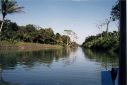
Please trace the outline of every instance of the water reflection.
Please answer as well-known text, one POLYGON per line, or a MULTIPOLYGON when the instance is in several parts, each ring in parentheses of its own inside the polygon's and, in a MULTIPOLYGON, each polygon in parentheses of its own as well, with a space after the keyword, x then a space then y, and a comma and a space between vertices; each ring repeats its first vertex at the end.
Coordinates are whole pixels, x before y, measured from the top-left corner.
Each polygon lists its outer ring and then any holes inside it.
POLYGON ((103 52, 99 52, 88 49, 82 49, 84 54, 85 54, 86 58, 87 58, 91 61, 94 61, 100 63, 102 67, 104 67, 105 70, 110 70, 111 68, 118 67, 119 62, 118 57, 119 59, 119 55, 115 53, 103 52))
MULTIPOLYGON (((65 49, 58 49, 54 50, 56 49, 46 50, 37 51, 29 52, 17 52, 7 53, 9 52, 5 53, 1 53, 0 56, 0 64, 2 65, 3 69, 14 69, 18 64, 27 66, 27 68, 31 68, 32 67, 38 63, 41 63, 47 66, 50 66, 53 62, 53 61, 57 62, 60 60, 58 59, 63 59, 68 60, 63 63, 68 64, 71 62, 72 62, 70 58, 70 55, 74 53, 75 53, 76 49, 74 48, 70 49, 72 48, 67 48, 65 49)), ((74 59, 73 60, 74 62, 74 59)))
POLYGON ((101 85, 100 80, 100 71, 101 73, 100 65, 102 69, 108 69, 112 67, 118 66, 118 58, 116 54, 103 53, 99 52, 95 52, 87 49, 75 48, 67 48, 63 49, 53 49, 37 51, 29 52, 20 52, 12 51, 0 52, 0 85, 86 85, 101 85), (51 76, 52 74, 52 78, 51 76), (17 77, 18 75, 18 79, 17 77))
MULTIPOLYGON (((67 48, 65 49, 58 49, 54 50, 56 49, 43 50, 39 51, 27 52, 13 52, 15 51, 10 52, 6 50, 6 52, 1 52, 0 55, 0 67, 1 65, 0 70, 0 85, 12 85, 11 83, 4 80, 2 76, 2 72, 5 70, 9 70, 7 69, 11 70, 12 68, 12 70, 17 68, 17 66, 24 66, 24 68, 30 69, 34 67, 36 67, 36 65, 38 65, 42 64, 47 67, 51 67, 49 66, 54 62, 60 62, 58 61, 63 60, 63 62, 65 66, 68 65, 72 64, 75 60, 74 61, 74 57, 70 56, 75 53, 76 49, 77 48, 67 48)), ((17 85, 19 84, 14 84, 13 82, 13 85, 17 85)))

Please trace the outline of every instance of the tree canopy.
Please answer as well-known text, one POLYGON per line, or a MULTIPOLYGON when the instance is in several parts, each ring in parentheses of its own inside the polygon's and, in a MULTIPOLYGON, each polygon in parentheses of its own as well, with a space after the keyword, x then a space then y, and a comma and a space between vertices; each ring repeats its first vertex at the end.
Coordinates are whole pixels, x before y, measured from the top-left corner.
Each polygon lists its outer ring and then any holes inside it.
POLYGON ((120 18, 120 1, 117 1, 116 3, 112 8, 111 14, 113 21, 121 19, 120 18))

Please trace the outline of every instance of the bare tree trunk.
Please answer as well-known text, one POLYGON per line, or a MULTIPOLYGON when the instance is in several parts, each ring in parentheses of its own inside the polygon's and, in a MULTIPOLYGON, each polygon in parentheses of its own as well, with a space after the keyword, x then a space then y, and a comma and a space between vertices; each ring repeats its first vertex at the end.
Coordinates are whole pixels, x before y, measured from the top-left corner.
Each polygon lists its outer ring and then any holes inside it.
POLYGON ((102 32, 101 34, 101 41, 102 39, 102 32))
POLYGON ((120 32, 120 21, 118 19, 118 32, 120 32))
POLYGON ((110 21, 109 21, 105 24, 107 25, 106 30, 106 36, 108 36, 108 33, 110 21))
POLYGON ((0 29, 0 33, 3 27, 4 22, 4 18, 3 18, 0 29))
POLYGON ((108 36, 108 27, 109 23, 107 23, 106 34, 107 38, 108 36))
POLYGON ((106 33, 108 33, 108 28, 109 22, 108 24, 107 22, 106 33))
POLYGON ((68 36, 67 38, 67 47, 68 45, 68 36))
POLYGON ((1 32, 3 25, 4 21, 2 21, 0 29, 0 33, 1 32))

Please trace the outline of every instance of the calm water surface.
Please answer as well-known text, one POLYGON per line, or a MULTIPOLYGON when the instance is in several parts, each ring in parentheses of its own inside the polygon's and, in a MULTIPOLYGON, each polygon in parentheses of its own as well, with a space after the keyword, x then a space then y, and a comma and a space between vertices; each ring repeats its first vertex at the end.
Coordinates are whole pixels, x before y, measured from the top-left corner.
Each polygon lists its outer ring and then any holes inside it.
POLYGON ((84 51, 81 47, 72 49, 71 48, 55 50, 46 50, 31 52, 11 52, 3 51, 5 52, 0 52, 0 63, 2 64, 0 67, 0 85, 101 85, 101 71, 110 69, 113 67, 118 67, 118 55, 114 54, 104 53, 94 52, 90 50, 84 49, 84 51))

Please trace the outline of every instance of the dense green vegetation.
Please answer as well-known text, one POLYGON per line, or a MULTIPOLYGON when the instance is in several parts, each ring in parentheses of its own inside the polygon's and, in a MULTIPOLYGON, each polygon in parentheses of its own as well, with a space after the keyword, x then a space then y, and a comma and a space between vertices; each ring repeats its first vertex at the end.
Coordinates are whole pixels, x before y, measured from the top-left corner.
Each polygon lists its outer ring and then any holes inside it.
POLYGON ((106 36, 106 32, 100 33, 102 34, 98 34, 95 36, 91 36, 87 37, 85 41, 82 45, 83 47, 93 49, 100 50, 104 51, 102 50, 106 51, 104 50, 110 51, 111 50, 115 52, 118 52, 119 50, 119 33, 115 31, 113 32, 108 32, 106 36))
POLYGON ((40 30, 37 26, 30 24, 29 24, 25 26, 19 26, 14 22, 9 21, 11 20, 5 20, 4 23, 3 28, 0 33, 0 40, 3 41, 7 41, 15 43, 16 42, 27 42, 36 43, 47 44, 51 44, 56 45, 54 44, 61 45, 65 45, 67 44, 67 40, 68 40, 68 44, 70 45, 74 43, 75 42, 71 42, 70 37, 66 35, 61 35, 58 33, 55 34, 53 30, 51 29, 53 28, 41 28, 40 26, 40 30))

